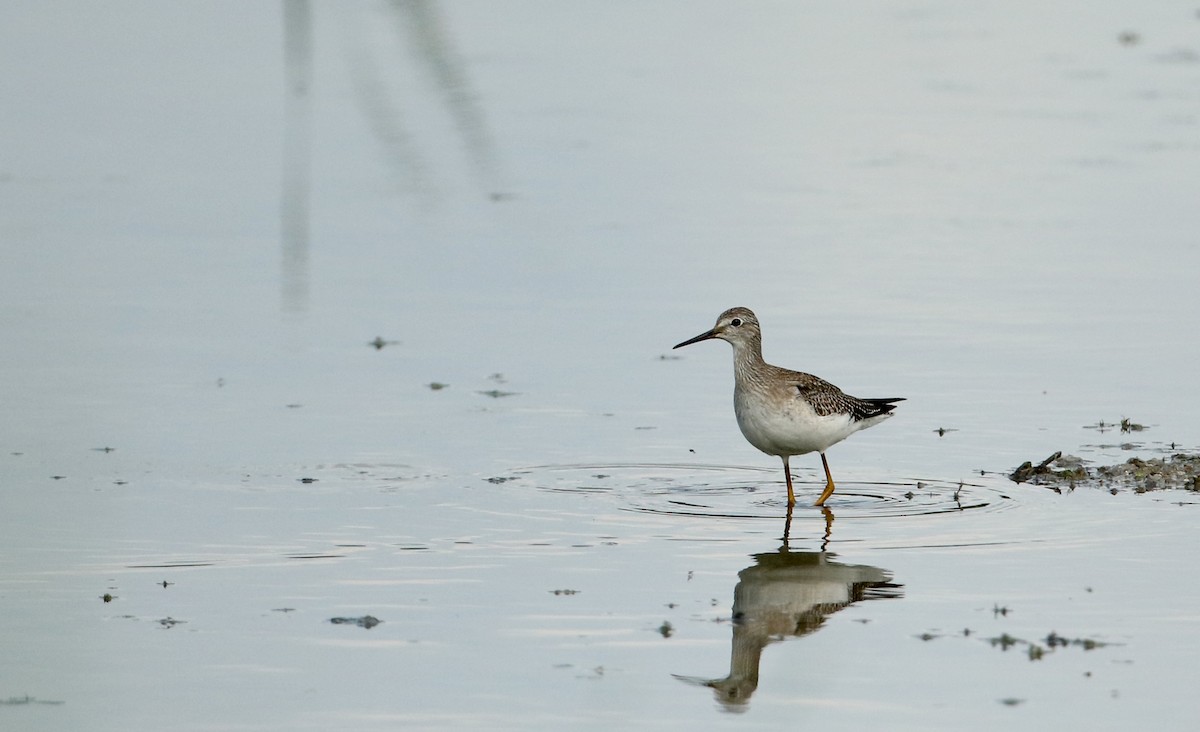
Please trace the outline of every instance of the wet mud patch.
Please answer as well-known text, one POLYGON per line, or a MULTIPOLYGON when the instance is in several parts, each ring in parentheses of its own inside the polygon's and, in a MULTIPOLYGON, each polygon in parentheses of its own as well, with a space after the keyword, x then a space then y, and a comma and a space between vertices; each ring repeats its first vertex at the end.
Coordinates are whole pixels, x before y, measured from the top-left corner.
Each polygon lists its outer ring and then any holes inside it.
POLYGON ((1046 487, 1060 492, 1064 489, 1071 490, 1080 485, 1088 485, 1105 489, 1115 494, 1123 490, 1130 490, 1135 493, 1172 489, 1200 492, 1200 455, 1177 453, 1162 457, 1146 458, 1132 457, 1122 463, 1098 466, 1086 466, 1084 459, 1057 451, 1035 465, 1029 460, 1009 474, 1009 479, 1016 483, 1027 483, 1046 487))

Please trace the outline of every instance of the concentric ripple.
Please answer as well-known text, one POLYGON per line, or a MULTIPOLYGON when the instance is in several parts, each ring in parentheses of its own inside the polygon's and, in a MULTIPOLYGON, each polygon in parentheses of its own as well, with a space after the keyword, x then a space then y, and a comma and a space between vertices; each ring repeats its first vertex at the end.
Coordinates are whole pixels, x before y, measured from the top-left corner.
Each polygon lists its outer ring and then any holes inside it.
MULTIPOLYGON (((621 510, 701 518, 777 519, 786 509, 786 490, 777 470, 744 466, 701 464, 593 464, 532 466, 514 472, 513 478, 532 482, 541 490, 609 495, 619 501, 621 510)), ((868 481, 840 480, 830 505, 838 514, 869 518, 921 516, 969 511, 1001 511, 1015 504, 1003 485, 930 479, 913 479, 896 481, 868 481)), ((798 506, 808 508, 823 487, 825 482, 794 479, 798 506)))

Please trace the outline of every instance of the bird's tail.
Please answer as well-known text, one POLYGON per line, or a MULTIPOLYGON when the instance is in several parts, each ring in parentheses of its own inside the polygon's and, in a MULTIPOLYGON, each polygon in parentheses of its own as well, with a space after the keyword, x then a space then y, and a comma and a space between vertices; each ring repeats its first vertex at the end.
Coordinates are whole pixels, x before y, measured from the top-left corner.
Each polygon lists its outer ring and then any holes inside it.
POLYGON ((906 399, 901 397, 899 398, 882 398, 860 399, 858 406, 863 418, 867 418, 892 413, 896 406, 896 403, 906 399))

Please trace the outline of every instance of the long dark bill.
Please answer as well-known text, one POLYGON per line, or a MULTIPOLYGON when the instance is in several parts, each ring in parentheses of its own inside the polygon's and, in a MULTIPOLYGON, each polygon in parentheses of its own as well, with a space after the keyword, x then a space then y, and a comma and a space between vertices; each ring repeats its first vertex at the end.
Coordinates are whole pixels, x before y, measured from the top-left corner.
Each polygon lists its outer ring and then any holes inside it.
POLYGON ((715 330, 710 330, 690 339, 673 346, 673 350, 685 346, 716 337, 716 333, 715 330))

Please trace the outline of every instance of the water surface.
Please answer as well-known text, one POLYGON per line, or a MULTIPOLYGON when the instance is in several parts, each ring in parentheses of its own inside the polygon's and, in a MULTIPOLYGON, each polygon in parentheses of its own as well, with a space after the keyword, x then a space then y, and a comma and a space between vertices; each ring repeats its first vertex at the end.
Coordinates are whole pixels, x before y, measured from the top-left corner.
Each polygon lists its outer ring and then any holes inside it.
MULTIPOLYGON (((0 333, 0 476, 1 726, 34 730, 737 728, 928 729, 1194 728, 1200 709, 1188 702, 1198 634, 1192 574, 1195 493, 1017 486, 1005 473, 1061 449, 1097 465, 1197 449, 1195 234, 1200 228, 1200 22, 1189 4, 1113 2, 961 7, 953 3, 834 6, 698 3, 619 7, 601 3, 108 4, 91 8, 36 4, 14 10, 0 32, 0 130, 10 145, 0 165, 0 333), (720 342, 669 351, 735 304, 759 313, 768 361, 823 375, 857 396, 906 396, 895 418, 829 451, 839 488, 826 513, 801 504, 788 522, 779 462, 747 446, 733 423, 730 349, 720 342), (1146 430, 1095 429, 1128 417, 1146 430)), ((792 460, 802 504, 821 488, 818 458, 792 460)))

